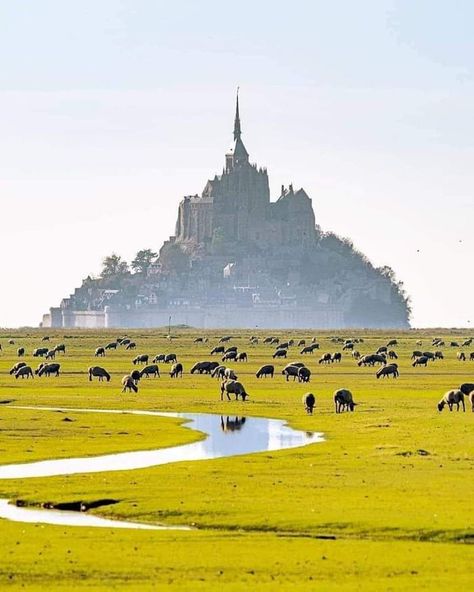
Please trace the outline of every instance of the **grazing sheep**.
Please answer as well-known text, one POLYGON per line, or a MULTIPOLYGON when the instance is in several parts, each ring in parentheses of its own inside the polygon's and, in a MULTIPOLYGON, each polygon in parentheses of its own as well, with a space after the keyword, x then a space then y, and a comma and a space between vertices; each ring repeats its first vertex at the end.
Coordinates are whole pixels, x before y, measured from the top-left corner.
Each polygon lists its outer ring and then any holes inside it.
POLYGON ((248 396, 249 396, 244 387, 240 382, 233 380, 226 380, 222 382, 220 391, 221 393, 221 401, 223 400, 224 392, 226 395, 228 400, 231 400, 230 394, 235 394, 235 399, 238 400, 239 395, 244 402, 248 396))
POLYGON ((215 346, 210 353, 210 355, 218 354, 226 352, 225 351, 225 347, 223 346, 215 346))
POLYGON ((144 376, 147 378, 151 376, 155 377, 160 377, 160 374, 158 365, 154 364, 147 366, 141 370, 140 375, 140 379, 144 376))
POLYGON ((50 339, 50 337, 48 336, 43 336, 42 339, 43 342, 49 341, 50 339))
POLYGON ((39 377, 43 376, 44 374, 47 378, 53 374, 57 377, 59 377, 60 371, 60 364, 58 363, 52 363, 48 364, 41 364, 41 368, 39 368, 36 372, 39 377))
POLYGON ((360 358, 358 362, 358 366, 373 366, 377 363, 384 364, 386 363, 386 357, 382 354, 367 354, 360 358))
POLYGON ((352 351, 352 354, 351 354, 354 359, 359 360, 361 357, 361 355, 359 351, 357 350, 352 351))
POLYGON ((473 341, 472 337, 467 339, 462 343, 463 348, 465 346, 467 347, 471 345, 473 341))
POLYGON ((456 341, 451 341, 450 343, 450 347, 460 347, 458 342, 456 341))
POLYGON ((457 355, 457 359, 460 361, 466 361, 466 357, 464 352, 458 352, 457 355))
POLYGON ((30 366, 25 365, 19 368, 14 375, 17 380, 20 376, 22 379, 26 377, 28 379, 31 375, 31 378, 34 378, 33 372, 30 366))
POLYGON ((198 362, 191 368, 190 373, 193 374, 197 372, 200 374, 211 374, 213 370, 219 366, 219 362, 205 361, 198 362))
POLYGON ((331 357, 331 363, 340 363, 342 358, 342 354, 339 352, 335 352, 331 357))
POLYGON ((66 348, 65 344, 57 344, 54 349, 56 350, 56 353, 61 353, 65 354, 66 352, 66 348))
POLYGON ((469 355, 469 359, 470 361, 474 361, 474 352, 471 352, 469 355))
POLYGON ((258 345, 259 343, 259 339, 256 337, 252 337, 250 340, 250 344, 253 345, 258 345))
POLYGON ((435 355, 435 359, 444 359, 444 356, 442 351, 436 351, 434 355, 435 355))
POLYGON ((132 341, 126 345, 126 350, 132 350, 136 349, 136 343, 132 341))
POLYGON ((226 379, 237 380, 238 377, 233 370, 224 366, 219 366, 213 370, 211 376, 215 378, 226 379))
POLYGON ((474 383, 463 383, 459 388, 463 394, 468 395, 472 392, 474 391, 474 383))
POLYGON ((14 345, 15 343, 16 342, 12 339, 11 339, 8 341, 9 345, 14 345))
POLYGON ((155 356, 152 361, 154 363, 160 362, 164 362, 165 360, 166 355, 164 354, 159 354, 155 356))
POLYGON ((318 362, 320 364, 326 363, 328 364, 332 362, 332 357, 331 353, 326 353, 322 355, 318 362))
POLYGON ((304 365, 299 365, 289 364, 282 370, 282 374, 286 377, 286 381, 288 381, 290 376, 292 376, 294 381, 298 378, 299 374, 300 367, 304 367, 304 365))
POLYGON ((42 357, 46 355, 48 353, 49 349, 50 348, 36 348, 33 352, 33 357, 42 357))
POLYGON ((167 363, 176 363, 177 361, 177 355, 173 353, 169 354, 167 354, 164 359, 164 362, 167 363))
POLYGON ((300 339, 297 344, 297 347, 302 347, 306 345, 306 343, 305 339, 300 339))
POLYGON ((340 413, 344 411, 344 410, 353 412, 356 404, 353 400, 352 392, 347 389, 339 389, 335 391, 334 395, 335 409, 336 413, 340 413))
POLYGON ((387 344, 387 348, 390 347, 392 347, 398 345, 398 341, 395 339, 390 339, 387 344))
POLYGON ((276 349, 288 349, 290 346, 290 342, 288 341, 284 342, 283 342, 277 345, 276 349))
POLYGON ((458 412, 461 404, 464 412, 465 412, 464 393, 460 390, 449 390, 443 397, 440 401, 437 406, 440 413, 447 404, 450 411, 452 411, 455 404, 458 412))
POLYGON ((98 347, 95 351, 94 357, 105 357, 106 353, 104 347, 98 347))
POLYGON ((413 367, 419 366, 423 366, 427 367, 427 364, 429 360, 426 356, 421 356, 417 358, 416 358, 412 364, 413 367))
POLYGON ((388 350, 389 349, 385 346, 380 346, 375 353, 378 354, 386 354, 388 350))
POLYGON ((224 356, 220 359, 224 362, 225 361, 236 361, 237 359, 237 352, 235 351, 229 351, 229 352, 224 354, 224 356))
POLYGON ((311 373, 309 369, 305 367, 301 367, 298 371, 298 381, 300 382, 304 382, 306 383, 310 381, 311 373))
POLYGON ((411 358, 413 360, 423 355, 423 352, 418 350, 414 350, 416 351, 413 351, 411 358))
POLYGON ((275 337, 273 337, 270 343, 272 345, 277 345, 279 342, 280 341, 279 338, 275 337))
POLYGON ((236 358, 236 362, 246 362, 248 361, 248 357, 246 352, 239 352, 236 358))
POLYGON ((285 349, 279 349, 274 352, 272 356, 273 359, 278 358, 286 358, 288 353, 289 352, 285 349))
POLYGON ((93 366, 95 367, 90 367, 88 370, 89 377, 89 381, 92 381, 93 377, 97 377, 99 381, 103 381, 104 377, 108 383, 109 382, 111 377, 109 373, 103 368, 98 366, 93 366))
POLYGON ((211 375, 213 378, 222 379, 224 378, 224 373, 226 368, 227 367, 223 365, 219 365, 212 371, 211 375))
POLYGON ((353 342, 349 342, 344 345, 342 349, 344 350, 342 351, 353 350, 354 346, 354 344, 353 342))
POLYGON ((429 351, 426 351, 422 353, 422 355, 432 361, 433 361, 437 358, 436 357, 434 353, 429 351))
POLYGON ((118 345, 117 342, 110 342, 105 346, 105 350, 116 350, 118 345))
POLYGON ((9 373, 10 375, 14 375, 19 369, 26 366, 27 365, 26 362, 19 362, 13 366, 10 370, 9 373))
POLYGON ((140 354, 142 355, 137 355, 132 361, 132 362, 134 365, 141 364, 148 364, 149 359, 149 355, 147 354, 140 354))
POLYGON ((274 366, 272 365, 264 365, 258 370, 256 374, 256 378, 260 378, 270 376, 272 379, 274 376, 274 366))
POLYGON ((270 344, 272 342, 273 338, 274 337, 267 337, 263 340, 263 344, 270 344))
POLYGON ((120 342, 120 345, 125 346, 129 345, 131 342, 132 341, 128 338, 122 338, 120 342))
POLYGON ((123 387, 122 389, 122 393, 127 391, 132 392, 132 391, 136 393, 138 392, 138 386, 130 375, 125 375, 122 379, 121 383, 123 387))
POLYGON ((45 357, 45 359, 55 359, 56 351, 57 350, 53 349, 48 351, 45 357))
POLYGON ((389 360, 390 359, 398 359, 398 357, 397 353, 393 350, 389 350, 388 353, 389 360))
POLYGON ((193 340, 193 343, 197 344, 198 343, 203 343, 203 337, 198 337, 193 340))
POLYGON ((182 377, 183 373, 183 367, 181 363, 174 363, 172 367, 170 373, 170 377, 173 378, 177 378, 178 376, 182 377))
POLYGON ((300 354, 304 355, 305 354, 310 354, 314 353, 315 349, 314 344, 303 347, 302 350, 301 349, 300 354))
POLYGON ((238 351, 238 347, 236 346, 231 346, 226 349, 225 349, 224 353, 226 354, 230 352, 236 352, 238 351))
POLYGON ((303 397, 302 399, 304 407, 307 413, 312 415, 316 402, 316 401, 315 397, 313 393, 306 393, 303 397))
POLYGON ((25 348, 23 347, 21 347, 17 349, 17 356, 19 357, 23 357, 25 354, 25 348))
POLYGON ((231 340, 232 336, 226 335, 228 336, 224 336, 219 339, 219 343, 223 343, 227 342, 231 340))
POLYGON ((378 380, 378 378, 392 375, 394 379, 395 378, 399 376, 398 366, 395 362, 391 364, 387 365, 380 368, 376 373, 376 377, 378 380))
MULTIPOLYGON (((421 340, 417 340, 416 343, 417 346, 422 346, 422 342, 421 340)), ((435 345, 434 343, 433 345, 435 345)))

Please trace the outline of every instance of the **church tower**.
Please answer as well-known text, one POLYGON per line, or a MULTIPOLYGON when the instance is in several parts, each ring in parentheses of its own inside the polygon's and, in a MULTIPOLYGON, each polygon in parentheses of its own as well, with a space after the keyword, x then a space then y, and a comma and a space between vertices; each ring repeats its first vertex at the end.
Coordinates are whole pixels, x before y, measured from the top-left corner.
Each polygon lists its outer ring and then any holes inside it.
POLYGON ((237 89, 236 103, 236 107, 233 132, 234 144, 233 150, 226 154, 226 172, 230 172, 235 167, 242 166, 249 163, 249 155, 245 147, 241 138, 241 126, 239 108, 239 98, 238 91, 237 89))
POLYGON ((267 171, 249 162, 249 155, 243 142, 240 115, 239 96, 237 91, 233 133, 234 147, 226 156, 225 167, 222 174, 208 181, 201 195, 187 197, 181 202, 176 231, 176 238, 179 242, 210 243, 218 236, 227 242, 235 244, 240 243, 246 244, 263 241, 270 199, 267 171))

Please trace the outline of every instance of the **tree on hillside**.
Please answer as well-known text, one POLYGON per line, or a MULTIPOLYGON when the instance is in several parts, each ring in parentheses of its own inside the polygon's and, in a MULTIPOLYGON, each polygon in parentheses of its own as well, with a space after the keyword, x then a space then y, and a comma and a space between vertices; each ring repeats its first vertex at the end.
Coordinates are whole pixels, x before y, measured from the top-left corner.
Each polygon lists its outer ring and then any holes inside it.
POLYGON ((104 258, 102 264, 103 265, 101 273, 101 278, 107 278, 115 276, 121 276, 127 274, 129 270, 127 262, 122 259, 118 254, 112 253, 111 255, 104 258))
POLYGON ((135 259, 131 262, 131 266, 133 270, 137 273, 141 273, 146 274, 150 266, 158 256, 158 254, 150 249, 144 249, 137 252, 135 259))

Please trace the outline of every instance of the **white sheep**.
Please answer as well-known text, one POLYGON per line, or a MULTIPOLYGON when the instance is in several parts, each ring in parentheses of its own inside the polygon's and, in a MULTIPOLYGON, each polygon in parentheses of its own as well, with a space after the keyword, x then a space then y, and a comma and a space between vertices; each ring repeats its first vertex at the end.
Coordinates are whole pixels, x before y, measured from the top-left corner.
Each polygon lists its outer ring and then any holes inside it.
POLYGON ((464 412, 465 410, 464 395, 461 390, 449 390, 443 397, 438 404, 438 410, 442 411, 447 404, 451 412, 455 404, 457 407, 457 412, 461 403, 464 412))

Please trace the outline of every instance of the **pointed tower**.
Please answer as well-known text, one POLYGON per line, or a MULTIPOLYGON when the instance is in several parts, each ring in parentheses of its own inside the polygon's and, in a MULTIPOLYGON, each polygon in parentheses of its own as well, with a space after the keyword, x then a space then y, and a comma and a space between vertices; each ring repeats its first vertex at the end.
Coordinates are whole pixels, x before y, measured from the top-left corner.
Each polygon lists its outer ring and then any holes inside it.
POLYGON ((234 141, 240 140, 241 136, 241 126, 240 122, 239 105, 239 94, 238 96, 239 89, 237 89, 236 102, 236 110, 234 124, 234 129, 233 133, 234 141))
POLYGON ((241 129, 239 109, 239 99, 238 90, 237 88, 236 105, 236 109, 234 125, 234 130, 233 134, 235 143, 233 154, 234 154, 234 166, 238 166, 243 164, 248 163, 249 157, 248 153, 241 139, 241 129))
POLYGON ((239 108, 239 97, 238 90, 237 88, 236 105, 233 134, 234 142, 234 148, 226 156, 226 170, 229 171, 236 167, 241 166, 249 162, 249 155, 242 141, 241 136, 242 133, 241 128, 239 108))

